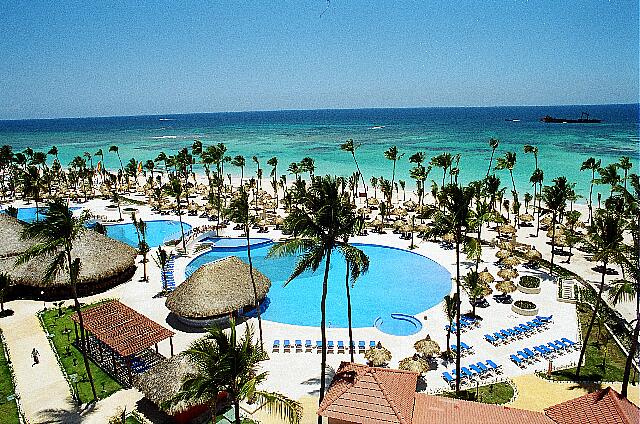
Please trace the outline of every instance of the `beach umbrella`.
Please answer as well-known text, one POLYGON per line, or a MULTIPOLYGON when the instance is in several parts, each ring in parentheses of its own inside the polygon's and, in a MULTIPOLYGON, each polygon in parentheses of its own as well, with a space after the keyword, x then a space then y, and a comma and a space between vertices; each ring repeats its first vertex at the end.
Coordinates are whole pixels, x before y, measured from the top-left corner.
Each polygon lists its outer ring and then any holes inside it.
POLYGON ((500 250, 496 253, 496 257, 500 259, 504 259, 511 256, 511 252, 508 250, 500 250))
POLYGON ((416 208, 417 204, 414 201, 410 200, 409 201, 405 201, 402 205, 410 211, 412 211, 416 208))
POLYGON ((493 289, 488 285, 484 285, 483 288, 482 296, 486 296, 485 297, 490 295, 493 293, 493 289))
POLYGON ((519 215, 519 220, 522 222, 529 223, 533 221, 534 219, 534 217, 530 214, 527 213, 519 215))
POLYGON ((509 267, 513 267, 518 265, 522 262, 518 258, 514 256, 510 256, 510 257, 505 258, 500 262, 503 264, 509 267))
POLYGON ((442 238, 443 241, 449 243, 453 243, 455 240, 455 238, 453 234, 451 233, 446 233, 442 238))
POLYGON ((535 249, 535 247, 531 249, 530 249, 525 253, 525 257, 530 261, 536 261, 540 259, 541 259, 542 256, 540 252, 535 249))
POLYGON ((421 224, 417 226, 416 229, 418 232, 425 232, 429 230, 429 229, 428 225, 424 224, 421 224))
POLYGON ((509 268, 505 268, 498 271, 497 275, 504 280, 508 280, 514 278, 515 278, 519 275, 517 271, 513 269, 509 268))
POLYGON ((399 363, 399 369, 409 371, 416 372, 420 374, 427 372, 430 368, 426 360, 413 356, 415 357, 410 357, 402 359, 399 363))
POLYGON ((439 354, 441 350, 437 342, 431 339, 428 334, 424 339, 419 340, 414 343, 414 347, 416 351, 425 355, 426 356, 434 356, 439 354))
POLYGON ((371 226, 375 227, 379 227, 383 225, 382 221, 379 219, 375 219, 375 220, 371 222, 371 226))
POLYGON ((398 207, 393 210, 393 214, 397 216, 407 216, 408 213, 406 209, 398 207))
POLYGON ((381 366, 386 364, 390 361, 392 356, 390 351, 382 346, 379 342, 378 345, 374 347, 369 348, 365 353, 365 358, 370 362, 372 366, 381 366))
POLYGON ((551 225, 552 221, 552 217, 548 215, 541 219, 540 224, 544 226, 547 226, 551 225))
POLYGON ((484 284, 491 284, 495 279, 492 274, 487 270, 489 269, 485 267, 484 271, 480 272, 478 276, 479 281, 484 284))
POLYGON ((496 284, 495 289, 505 294, 515 292, 517 288, 513 282, 508 280, 506 280, 500 282, 496 284))
POLYGON ((379 204, 379 200, 377 198, 371 197, 367 199, 367 204, 371 206, 373 205, 377 205, 379 204))
POLYGON ((506 225, 502 225, 498 228, 498 232, 500 233, 509 234, 514 234, 516 231, 515 227, 513 225, 509 224, 504 224, 506 225))
POLYGON ((500 241, 500 243, 498 245, 499 248, 503 250, 512 251, 514 248, 514 244, 510 241, 500 241))

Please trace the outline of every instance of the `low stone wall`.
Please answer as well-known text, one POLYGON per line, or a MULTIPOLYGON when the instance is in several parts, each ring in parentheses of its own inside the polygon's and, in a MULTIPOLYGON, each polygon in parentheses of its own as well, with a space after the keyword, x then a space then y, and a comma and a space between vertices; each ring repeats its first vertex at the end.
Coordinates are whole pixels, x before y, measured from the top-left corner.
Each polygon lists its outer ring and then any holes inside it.
POLYGON ((517 284, 517 289, 521 292, 527 294, 539 294, 541 291, 541 287, 539 286, 536 288, 530 288, 522 286, 519 284, 517 284))
POLYGON ((511 306, 512 311, 520 315, 527 316, 534 316, 538 314, 539 310, 538 306, 534 309, 524 309, 517 307, 514 302, 511 306))

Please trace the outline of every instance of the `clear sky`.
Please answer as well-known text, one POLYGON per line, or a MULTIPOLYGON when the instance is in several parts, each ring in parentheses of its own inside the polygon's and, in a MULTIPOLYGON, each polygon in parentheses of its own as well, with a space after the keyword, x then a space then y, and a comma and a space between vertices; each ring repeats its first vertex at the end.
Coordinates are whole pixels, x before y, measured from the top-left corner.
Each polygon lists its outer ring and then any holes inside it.
POLYGON ((250 1, 241 0, 155 1, 27 1, 2 1, 0 29, 0 119, 286 109, 328 108, 638 103, 639 7, 637 0, 418 0, 414 1, 306 0, 250 1))

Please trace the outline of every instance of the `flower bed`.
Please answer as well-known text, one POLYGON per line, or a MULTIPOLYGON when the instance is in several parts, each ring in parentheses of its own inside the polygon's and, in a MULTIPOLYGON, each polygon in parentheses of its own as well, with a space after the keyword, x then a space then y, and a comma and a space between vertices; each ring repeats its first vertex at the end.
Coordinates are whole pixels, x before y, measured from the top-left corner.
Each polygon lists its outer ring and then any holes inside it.
POLYGON ((512 311, 520 315, 527 316, 534 316, 538 314, 539 308, 533 302, 521 300, 516 300, 512 305, 512 311))
POLYGON ((517 286, 519 291, 524 293, 531 294, 536 294, 540 293, 541 289, 540 284, 540 278, 532 276, 522 276, 519 281, 517 286))

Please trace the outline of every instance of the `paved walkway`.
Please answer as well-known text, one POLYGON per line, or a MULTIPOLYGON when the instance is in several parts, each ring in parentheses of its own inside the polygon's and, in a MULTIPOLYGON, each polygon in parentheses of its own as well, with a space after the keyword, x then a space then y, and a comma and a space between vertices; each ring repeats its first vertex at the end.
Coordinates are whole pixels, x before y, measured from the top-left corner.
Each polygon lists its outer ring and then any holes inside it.
POLYGON ((64 377, 38 319, 36 315, 37 311, 42 308, 42 303, 30 301, 13 301, 10 305, 11 309, 15 311, 14 315, 0 320, 0 326, 3 331, 15 373, 16 381, 16 391, 19 395, 26 418, 32 423, 61 422, 74 422, 65 420, 74 414, 75 408, 69 387, 64 377), (34 366, 30 351, 35 347, 38 351, 40 363, 34 366))
MULTIPOLYGON (((602 387, 594 384, 581 385, 574 382, 552 382, 531 374, 512 378, 520 395, 511 403, 507 405, 514 408, 538 411, 542 411, 546 408, 559 403, 576 398, 590 392, 598 389, 602 387)), ((630 386, 628 396, 629 400, 637 405, 639 404, 639 397, 640 393, 637 387, 630 386)), ((620 392, 621 388, 621 383, 613 383, 611 384, 603 384, 603 388, 609 386, 613 387, 616 391, 620 392)))

